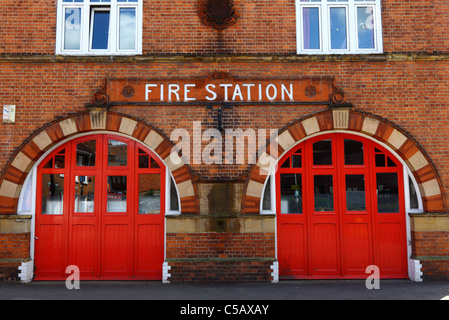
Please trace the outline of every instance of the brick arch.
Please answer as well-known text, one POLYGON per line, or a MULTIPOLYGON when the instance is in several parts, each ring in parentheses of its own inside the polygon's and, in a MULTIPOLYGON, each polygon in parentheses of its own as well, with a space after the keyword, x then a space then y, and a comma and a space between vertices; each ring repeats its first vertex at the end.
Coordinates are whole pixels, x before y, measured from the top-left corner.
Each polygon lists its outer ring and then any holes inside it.
POLYGON ((93 110, 75 114, 52 122, 35 132, 22 143, 8 162, 0 181, 0 214, 16 214, 21 189, 27 175, 35 163, 46 151, 59 142, 81 133, 100 131, 107 131, 111 133, 118 133, 135 139, 155 152, 164 162, 172 174, 177 185, 181 206, 182 213, 197 213, 199 204, 196 186, 193 182, 193 176, 189 166, 182 161, 178 154, 171 152, 174 145, 166 136, 153 126, 143 121, 133 117, 114 112, 93 110))
POLYGON ((250 170, 244 192, 242 203, 242 213, 260 213, 260 202, 267 174, 279 158, 292 147, 309 136, 319 133, 334 130, 342 130, 350 132, 357 132, 371 137, 387 145, 403 159, 417 181, 422 197, 424 212, 446 212, 442 183, 435 167, 421 146, 406 132, 390 122, 374 115, 347 109, 338 109, 321 112, 301 119, 287 125, 279 131, 278 136, 267 143, 266 150, 262 153, 257 162, 250 170))

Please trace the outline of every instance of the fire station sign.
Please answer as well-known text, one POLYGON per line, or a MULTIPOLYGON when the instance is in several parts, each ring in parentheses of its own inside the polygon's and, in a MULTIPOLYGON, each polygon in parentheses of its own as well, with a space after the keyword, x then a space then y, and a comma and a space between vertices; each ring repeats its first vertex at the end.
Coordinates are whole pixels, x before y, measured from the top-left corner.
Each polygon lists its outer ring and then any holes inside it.
POLYGON ((340 106, 345 105, 346 99, 343 91, 336 87, 334 79, 329 77, 309 77, 293 79, 233 79, 227 73, 215 72, 206 78, 198 79, 106 79, 104 86, 94 94, 93 106, 142 105, 178 105, 249 104, 310 104, 340 106))

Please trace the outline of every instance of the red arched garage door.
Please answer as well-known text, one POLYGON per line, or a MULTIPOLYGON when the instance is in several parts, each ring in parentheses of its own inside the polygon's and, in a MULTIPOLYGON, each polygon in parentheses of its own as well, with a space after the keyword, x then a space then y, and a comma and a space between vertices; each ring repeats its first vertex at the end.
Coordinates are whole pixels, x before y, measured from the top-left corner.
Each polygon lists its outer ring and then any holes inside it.
POLYGON ((402 164, 383 147, 370 140, 358 136, 335 133, 315 137, 305 141, 292 149, 281 159, 276 176, 278 259, 281 278, 367 278, 366 267, 370 265, 377 265, 380 269, 380 278, 407 278, 407 253, 403 174, 402 164))
POLYGON ((57 148, 38 166, 37 173, 36 235, 35 245, 36 280, 55 280, 66 279, 65 269, 69 265, 77 265, 80 270, 81 280, 96 279, 161 279, 164 254, 164 226, 165 168, 162 162, 149 150, 132 140, 117 136, 107 135, 92 135, 73 140, 57 148))

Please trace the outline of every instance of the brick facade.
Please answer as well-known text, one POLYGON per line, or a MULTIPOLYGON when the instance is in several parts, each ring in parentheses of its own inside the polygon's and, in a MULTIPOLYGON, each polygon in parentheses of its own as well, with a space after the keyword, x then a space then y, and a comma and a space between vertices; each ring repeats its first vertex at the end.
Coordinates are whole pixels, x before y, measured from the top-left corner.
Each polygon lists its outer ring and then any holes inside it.
POLYGON ((343 111, 343 124, 336 117, 336 113, 326 105, 244 105, 223 111, 223 126, 227 129, 279 129, 280 140, 275 142, 266 138, 268 150, 271 143, 278 143, 279 156, 293 144, 318 132, 341 130, 363 134, 389 146, 405 161, 420 187, 424 209, 411 228, 412 255, 423 264, 423 278, 449 278, 448 200, 449 172, 448 151, 449 39, 445 25, 449 18, 449 4, 445 0, 408 1, 382 0, 383 55, 297 55, 295 1, 233 1, 241 14, 236 24, 220 32, 203 25, 198 16, 203 0, 143 2, 143 55, 127 57, 55 56, 57 1, 20 1, 6 0, 0 6, 0 17, 3 26, 0 30, 0 100, 3 105, 17 105, 16 123, 0 123, 0 214, 11 218, 0 219, 0 279, 17 279, 19 263, 30 260, 31 227, 17 229, 12 222, 16 217, 22 187, 29 172, 45 152, 60 142, 79 134, 97 131, 123 134, 147 145, 166 162, 178 187, 181 205, 181 216, 167 218, 166 253, 172 281, 271 281, 271 264, 276 261, 275 218, 260 215, 260 197, 265 178, 255 164, 184 164, 177 166, 170 161, 170 150, 176 142, 169 139, 175 128, 184 128, 193 136, 192 121, 201 121, 202 131, 217 127, 217 112, 202 106, 115 106, 106 110, 85 109, 106 78, 175 79, 205 78, 218 70, 238 79, 289 79, 309 76, 334 78, 354 108, 343 111), (230 198, 222 198, 229 191, 230 198))

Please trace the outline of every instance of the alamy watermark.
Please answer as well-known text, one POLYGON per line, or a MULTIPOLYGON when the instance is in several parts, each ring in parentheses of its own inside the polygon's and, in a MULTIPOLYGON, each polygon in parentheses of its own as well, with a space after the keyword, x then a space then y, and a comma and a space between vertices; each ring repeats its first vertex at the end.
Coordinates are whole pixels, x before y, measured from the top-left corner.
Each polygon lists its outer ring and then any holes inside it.
POLYGON ((80 289, 80 271, 78 266, 74 265, 70 265, 66 267, 65 273, 70 275, 66 278, 66 280, 65 285, 68 290, 76 289, 80 289))
POLYGON ((278 136, 278 129, 259 129, 255 130, 251 128, 244 130, 239 128, 235 129, 225 129, 223 132, 214 128, 209 128, 202 132, 202 125, 201 121, 193 121, 192 136, 187 129, 175 129, 170 136, 171 141, 178 142, 172 149, 170 159, 173 164, 178 165, 182 163, 182 158, 185 164, 224 164, 228 165, 237 164, 255 164, 258 162, 259 166, 267 170, 272 167, 277 160, 278 150, 276 143, 270 143, 269 151, 266 148, 268 139, 274 142, 278 136))

